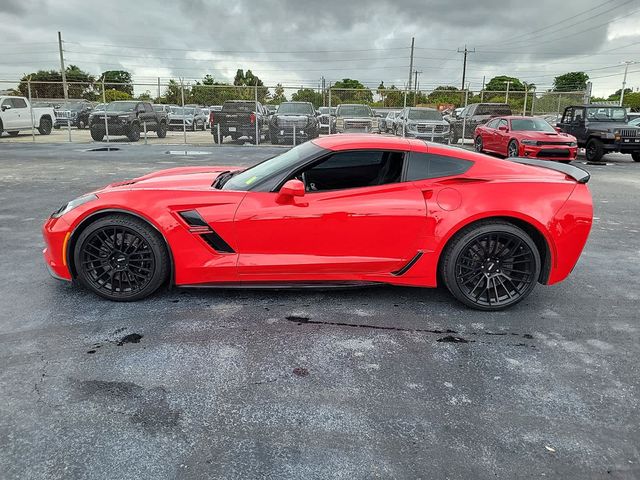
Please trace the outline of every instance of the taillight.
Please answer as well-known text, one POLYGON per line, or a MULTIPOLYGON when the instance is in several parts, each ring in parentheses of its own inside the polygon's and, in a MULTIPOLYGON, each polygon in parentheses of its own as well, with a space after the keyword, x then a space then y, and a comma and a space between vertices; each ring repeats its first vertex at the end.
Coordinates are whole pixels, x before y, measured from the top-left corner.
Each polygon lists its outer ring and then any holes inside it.
POLYGON ((211 112, 210 113, 209 118, 209 122, 210 124, 214 124, 214 120, 215 116, 213 111, 211 112))
POLYGON ((253 125, 254 124, 256 120, 256 116, 255 113, 251 113, 250 117, 250 121, 253 125))

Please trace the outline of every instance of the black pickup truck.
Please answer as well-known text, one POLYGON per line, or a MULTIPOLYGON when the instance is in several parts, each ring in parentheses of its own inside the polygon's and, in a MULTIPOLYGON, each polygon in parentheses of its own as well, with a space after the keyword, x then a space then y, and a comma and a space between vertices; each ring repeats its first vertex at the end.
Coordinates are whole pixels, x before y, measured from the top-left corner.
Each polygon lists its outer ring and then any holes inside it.
POLYGON ((473 139, 475 128, 479 125, 486 123, 491 118, 497 116, 506 116, 511 115, 512 111, 508 104, 494 103, 478 103, 474 104, 470 104, 462 110, 460 114, 450 120, 450 142, 455 144, 464 136, 465 139, 473 139))
POLYGON ((92 139, 100 142, 108 132, 109 136, 126 135, 130 141, 135 142, 139 140, 142 131, 155 131, 159 138, 166 138, 167 126, 167 113, 155 111, 151 103, 136 101, 115 101, 108 104, 104 111, 96 112, 90 116, 90 131, 92 139))
POLYGON ((232 140, 237 140, 242 137, 248 137, 252 143, 258 143, 268 134, 269 128, 268 120, 269 116, 268 112, 262 104, 258 102, 246 100, 229 100, 224 102, 221 111, 210 111, 210 117, 211 133, 215 143, 222 142, 226 136, 231 136, 232 140), (256 139, 256 123, 257 125, 258 139, 256 139))
POLYGON ((640 162, 640 128, 628 125, 627 113, 625 108, 617 106, 593 104, 595 105, 578 105, 566 107, 561 120, 557 124, 560 130, 576 137, 578 146, 585 149, 585 156, 588 161, 600 162, 604 154, 611 152, 629 153, 635 162, 640 162))

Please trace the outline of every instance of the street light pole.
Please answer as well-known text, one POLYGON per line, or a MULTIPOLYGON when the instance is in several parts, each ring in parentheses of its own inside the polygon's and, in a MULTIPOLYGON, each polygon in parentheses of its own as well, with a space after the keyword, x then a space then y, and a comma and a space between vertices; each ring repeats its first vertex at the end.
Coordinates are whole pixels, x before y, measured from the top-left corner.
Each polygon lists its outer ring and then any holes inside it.
POLYGON ((624 61, 625 67, 622 85, 621 93, 619 102, 619 106, 622 106, 623 104, 624 95, 625 91, 628 68, 629 65, 637 63, 638 62, 632 61, 624 61))

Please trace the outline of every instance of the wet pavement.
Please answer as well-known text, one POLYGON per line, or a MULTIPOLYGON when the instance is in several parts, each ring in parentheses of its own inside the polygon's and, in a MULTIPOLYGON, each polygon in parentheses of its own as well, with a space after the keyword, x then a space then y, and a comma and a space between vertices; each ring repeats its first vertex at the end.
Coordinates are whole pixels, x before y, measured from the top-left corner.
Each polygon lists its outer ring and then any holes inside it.
POLYGON ((596 219, 586 250, 569 280, 553 287, 538 286, 528 299, 506 312, 486 313, 465 309, 444 290, 386 287, 345 290, 253 291, 175 289, 136 303, 112 303, 50 278, 42 262, 40 225, 63 202, 107 183, 178 165, 223 164, 249 165, 283 150, 271 147, 216 147, 200 146, 169 155, 167 146, 121 145, 117 152, 86 152, 77 145, 3 144, 0 148, 0 467, 2 479, 315 478, 562 478, 640 478, 640 424, 639 419, 640 297, 640 166, 624 156, 610 156, 608 166, 589 166, 596 219))

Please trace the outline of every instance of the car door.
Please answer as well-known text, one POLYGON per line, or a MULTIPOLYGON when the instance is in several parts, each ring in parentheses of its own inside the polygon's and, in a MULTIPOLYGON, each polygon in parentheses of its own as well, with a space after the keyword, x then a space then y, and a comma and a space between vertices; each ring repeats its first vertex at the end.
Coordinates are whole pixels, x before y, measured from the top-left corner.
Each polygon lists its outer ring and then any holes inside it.
POLYGON ((157 126, 157 120, 156 113, 150 103, 141 103, 142 107, 141 111, 142 121, 146 121, 147 130, 156 130, 157 126))
POLYGON ((479 127, 480 134, 483 142, 483 149, 487 151, 494 151, 496 138, 495 137, 495 128, 499 120, 500 119, 493 119, 483 126, 479 127))
POLYGON ((507 119, 502 118, 497 122, 497 127, 494 131, 494 149, 493 151, 501 155, 508 156, 509 131, 509 125, 507 119))
POLYGON ((267 279, 310 280, 351 278, 355 275, 387 274, 403 266, 416 255, 426 222, 426 206, 422 194, 412 183, 402 181, 405 152, 372 150, 353 150, 333 153, 311 166, 292 175, 305 180, 306 195, 283 201, 278 192, 248 192, 237 210, 235 224, 239 247, 238 272, 241 277, 254 280, 267 279))
POLYGON ((20 111, 14 107, 13 98, 5 98, 0 106, 0 108, 2 111, 2 117, 3 129, 8 131, 12 131, 13 129, 20 128, 20 111))

